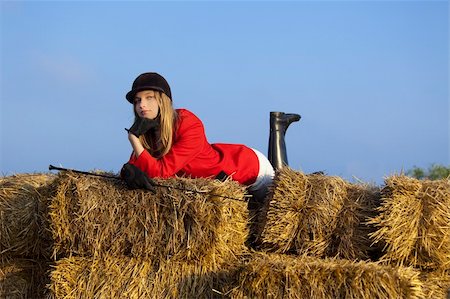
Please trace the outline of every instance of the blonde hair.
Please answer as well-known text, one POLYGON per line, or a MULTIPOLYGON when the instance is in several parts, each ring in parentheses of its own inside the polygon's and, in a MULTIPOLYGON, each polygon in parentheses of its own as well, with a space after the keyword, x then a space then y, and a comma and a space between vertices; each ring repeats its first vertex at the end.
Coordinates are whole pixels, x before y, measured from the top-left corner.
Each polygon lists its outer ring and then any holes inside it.
MULTIPOLYGON (((159 132, 156 136, 157 140, 151 140, 156 137, 151 134, 147 133, 143 135, 139 136, 139 138, 144 148, 148 150, 152 156, 156 158, 160 158, 169 152, 171 148, 174 141, 174 132, 176 128, 178 121, 178 115, 174 108, 173 109, 172 101, 167 95, 161 92, 154 90, 154 94, 156 98, 159 108, 159 115, 158 115, 160 123, 159 132)), ((133 104, 133 108, 136 118, 138 116, 135 110, 135 106, 133 104)))

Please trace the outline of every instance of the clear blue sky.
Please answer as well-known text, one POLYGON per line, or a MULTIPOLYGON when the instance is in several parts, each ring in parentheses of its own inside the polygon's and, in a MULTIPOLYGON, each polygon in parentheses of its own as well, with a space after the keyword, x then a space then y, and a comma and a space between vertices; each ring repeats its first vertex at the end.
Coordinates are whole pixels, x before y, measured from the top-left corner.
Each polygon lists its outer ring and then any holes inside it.
POLYGON ((289 163, 292 168, 306 172, 321 171, 353 181, 355 177, 366 182, 381 183, 384 177, 416 166, 427 167, 432 163, 449 165, 449 1, 429 1, 291 1, 287 2, 247 1, 212 2, 76 1, 72 2, 1 1, 1 152, 0 173, 5 175, 27 172, 46 172, 49 164, 85 170, 99 169, 117 172, 127 160, 131 151, 124 128, 133 122, 132 106, 123 98, 135 77, 142 72, 158 71, 171 83, 174 104, 178 108, 188 108, 203 119, 209 142, 244 143, 267 154, 270 110, 301 113, 301 121, 292 125, 286 135, 289 163))

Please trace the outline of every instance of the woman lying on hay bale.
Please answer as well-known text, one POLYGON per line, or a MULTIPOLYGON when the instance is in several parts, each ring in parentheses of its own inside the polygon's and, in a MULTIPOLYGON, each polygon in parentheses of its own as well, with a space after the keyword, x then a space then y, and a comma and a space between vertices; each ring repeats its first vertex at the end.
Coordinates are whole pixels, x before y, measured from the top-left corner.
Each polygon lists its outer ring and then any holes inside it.
MULTIPOLYGON (((135 117, 134 123, 128 131, 128 137, 133 150, 129 162, 124 165, 121 171, 121 176, 131 189, 143 188, 155 191, 151 178, 165 178, 177 176, 187 176, 193 178, 214 178, 223 180, 228 177, 248 187, 248 191, 252 196, 249 201, 249 208, 251 213, 256 213, 266 197, 270 185, 274 176, 274 170, 271 163, 261 152, 241 144, 225 144, 221 143, 211 144, 207 140, 202 122, 197 116, 187 109, 174 109, 170 86, 162 76, 153 72, 140 74, 133 82, 131 91, 126 94, 126 99, 132 104, 135 117)), ((285 114, 280 112, 271 118, 271 123, 277 121, 278 127, 285 130, 290 123, 299 119, 297 114, 285 114)), ((270 138, 272 144, 271 148, 280 148, 284 143, 284 138, 270 138)), ((252 243, 253 236, 248 240, 252 243)), ((251 215, 252 219, 257 217, 251 215)))
POLYGON ((259 198, 264 198, 274 175, 273 167, 265 156, 256 150, 240 144, 209 144, 207 140, 201 120, 189 110, 183 109, 174 109, 172 105, 172 98, 170 86, 162 76, 156 73, 145 73, 138 76, 132 84, 132 89, 126 95, 126 99, 132 104, 135 117, 134 123, 128 131, 128 138, 133 149, 129 162, 125 164, 121 172, 123 178, 131 188, 151 188, 151 178, 155 177, 164 178, 173 177, 177 175, 188 176, 195 178, 214 178, 223 179, 229 177, 238 182, 249 187, 250 193, 259 198))

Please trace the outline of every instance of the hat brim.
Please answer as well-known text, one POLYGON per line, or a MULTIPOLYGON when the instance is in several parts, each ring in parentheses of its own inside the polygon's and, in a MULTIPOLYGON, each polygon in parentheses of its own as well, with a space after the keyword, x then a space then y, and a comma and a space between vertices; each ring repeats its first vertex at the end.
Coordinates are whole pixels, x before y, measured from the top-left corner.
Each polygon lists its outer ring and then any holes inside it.
MULTIPOLYGON (((126 94, 126 98, 129 102, 133 104, 135 96, 138 92, 146 90, 154 90, 159 91, 165 94, 164 90, 162 88, 155 86, 140 86, 139 88, 133 89, 126 94)), ((168 96, 167 93, 166 95, 168 96)))

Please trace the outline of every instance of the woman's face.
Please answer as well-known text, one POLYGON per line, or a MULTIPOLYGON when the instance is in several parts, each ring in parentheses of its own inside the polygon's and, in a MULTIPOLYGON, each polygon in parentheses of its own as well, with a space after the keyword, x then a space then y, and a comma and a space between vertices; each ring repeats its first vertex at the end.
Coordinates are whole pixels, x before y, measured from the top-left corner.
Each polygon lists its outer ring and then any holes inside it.
POLYGON ((142 118, 154 119, 158 116, 159 108, 155 94, 154 90, 145 90, 139 92, 135 95, 134 102, 134 107, 136 112, 138 116, 142 118))

